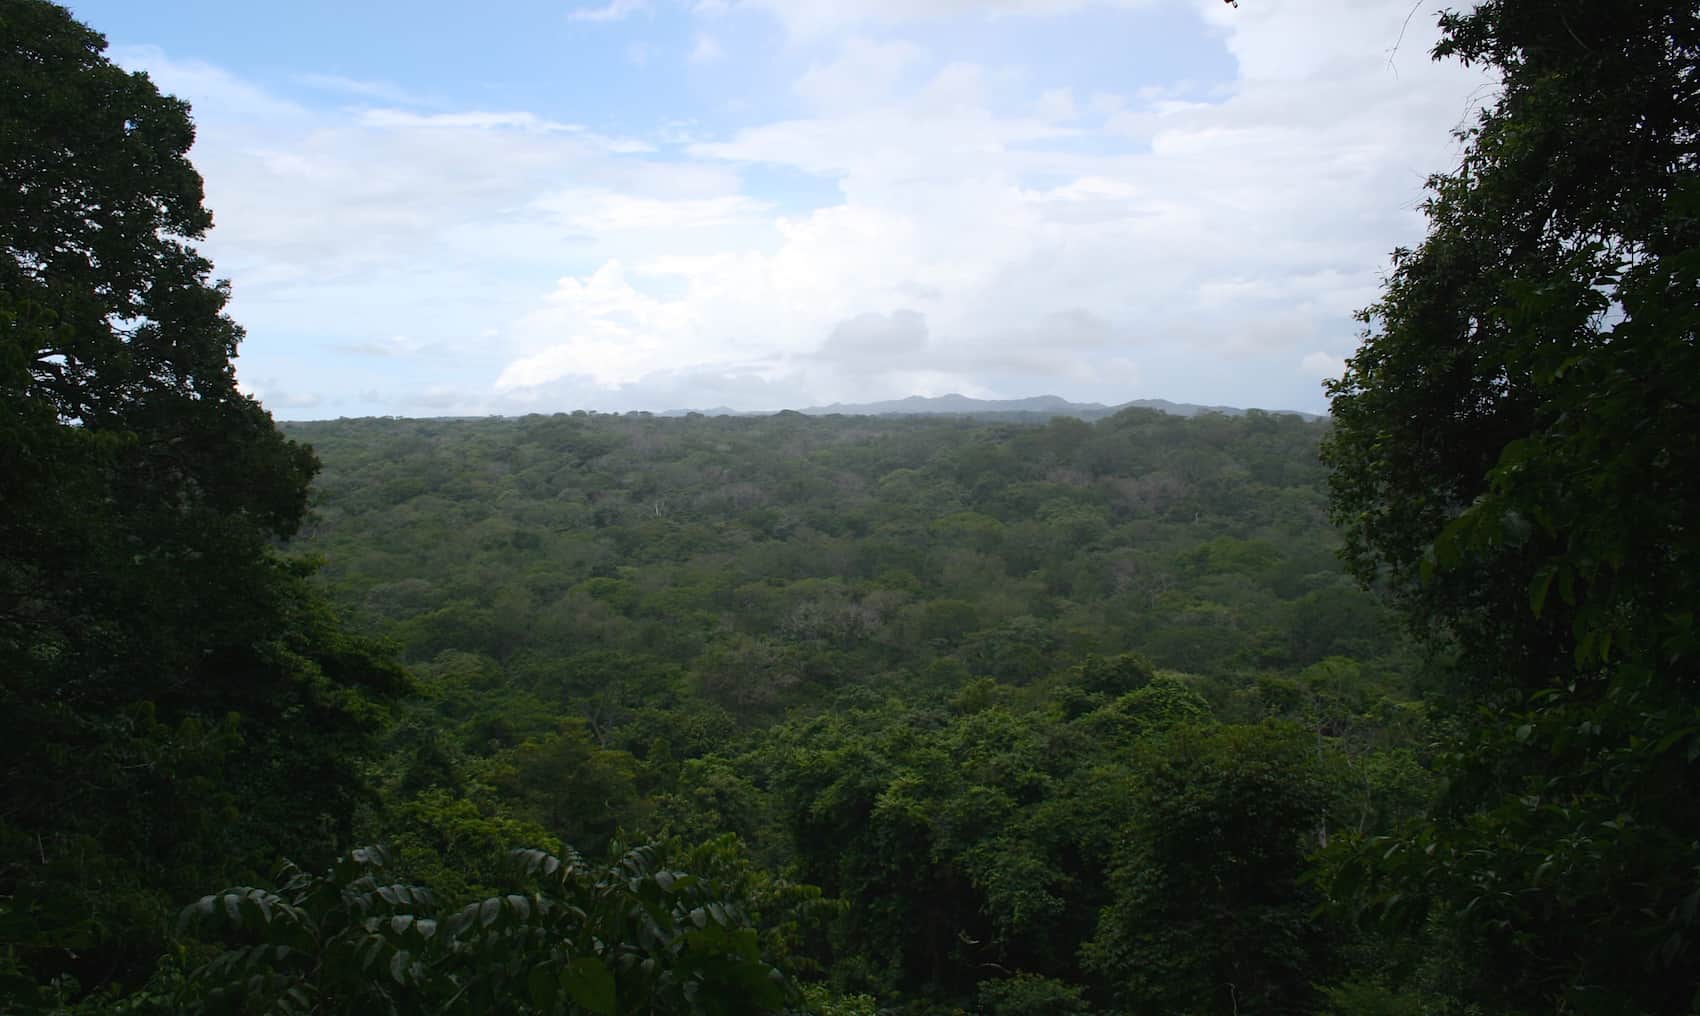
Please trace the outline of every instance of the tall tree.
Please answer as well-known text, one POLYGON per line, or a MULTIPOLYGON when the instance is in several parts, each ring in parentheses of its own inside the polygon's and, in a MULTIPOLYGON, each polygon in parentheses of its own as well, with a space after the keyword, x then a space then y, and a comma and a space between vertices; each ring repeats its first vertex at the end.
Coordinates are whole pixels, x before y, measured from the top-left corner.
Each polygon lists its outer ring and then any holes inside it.
POLYGON ((278 850, 315 855, 347 820, 357 786, 348 752, 379 717, 372 697, 402 686, 400 672, 347 635, 272 547, 298 528, 316 461, 309 450, 280 436, 266 410, 237 389, 232 361, 242 332, 223 312, 229 293, 192 245, 210 226, 199 177, 186 157, 195 135, 186 105, 106 60, 104 39, 44 0, 0 0, 0 478, 0 960, 45 974, 68 970, 98 981, 122 972, 157 939, 158 916, 189 887, 269 861, 278 850))
POLYGON ((1300 729, 1273 726, 1183 727, 1138 743, 1131 819, 1108 877, 1111 899, 1102 912, 1094 938, 1083 947, 1083 960, 1107 981, 1112 995, 1130 1012, 1283 1014, 1315 1012, 1314 983, 1326 972, 1327 928, 1312 915, 1320 899, 1314 887, 1300 882, 1306 853, 1314 847, 1329 793, 1320 762, 1300 729))
POLYGON ((1618 1010, 1688 1011, 1700 962, 1693 931, 1700 900, 1700 810, 1692 805, 1700 743, 1700 683, 1693 616, 1700 594, 1700 226, 1700 9, 1693 0, 1490 0, 1444 17, 1436 56, 1493 68, 1504 77, 1498 97, 1467 131, 1461 167, 1431 180, 1430 233, 1418 249, 1397 252, 1383 299, 1364 314, 1369 331, 1343 378, 1330 386, 1336 430, 1328 444, 1334 516, 1346 531, 1348 559, 1363 580, 1385 583, 1419 632, 1456 661, 1460 736, 1447 758, 1451 792, 1431 822, 1373 854, 1384 901, 1413 919, 1438 915, 1481 962, 1476 997, 1539 1010, 1593 1003, 1618 1010))

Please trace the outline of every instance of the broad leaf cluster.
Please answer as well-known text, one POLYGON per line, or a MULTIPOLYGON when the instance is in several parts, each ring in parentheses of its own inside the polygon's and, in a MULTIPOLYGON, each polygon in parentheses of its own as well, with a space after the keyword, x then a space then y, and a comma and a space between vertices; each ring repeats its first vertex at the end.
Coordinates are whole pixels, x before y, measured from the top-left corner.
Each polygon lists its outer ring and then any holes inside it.
POLYGON ((629 850, 608 866, 589 865, 578 854, 523 850, 511 855, 512 889, 440 914, 430 890, 390 881, 388 853, 377 846, 351 851, 321 875, 286 866, 276 890, 240 886, 207 896, 182 912, 181 927, 234 945, 193 971, 171 1004, 180 1012, 402 1013, 685 1014, 777 1012, 794 992, 779 969, 764 961, 746 899, 714 878, 669 868, 655 846, 629 850))

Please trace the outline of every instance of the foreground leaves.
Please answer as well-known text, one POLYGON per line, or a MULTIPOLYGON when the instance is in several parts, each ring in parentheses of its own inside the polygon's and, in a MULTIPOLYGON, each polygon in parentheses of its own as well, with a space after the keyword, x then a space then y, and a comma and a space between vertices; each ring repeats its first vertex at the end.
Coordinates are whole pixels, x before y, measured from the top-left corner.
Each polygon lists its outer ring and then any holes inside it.
POLYGON ((429 890, 388 881, 389 856, 378 846, 354 850, 321 875, 286 866, 276 890, 242 886, 205 896, 182 912, 180 929, 225 943, 225 949, 193 971, 176 1004, 183 1011, 211 1013, 462 1013, 507 1012, 617 1016, 628 1013, 725 1014, 779 1011, 796 994, 782 972, 766 959, 745 898, 718 879, 671 869, 662 864, 660 847, 632 848, 608 866, 591 865, 574 852, 514 851, 514 891, 483 899, 441 916, 429 890))

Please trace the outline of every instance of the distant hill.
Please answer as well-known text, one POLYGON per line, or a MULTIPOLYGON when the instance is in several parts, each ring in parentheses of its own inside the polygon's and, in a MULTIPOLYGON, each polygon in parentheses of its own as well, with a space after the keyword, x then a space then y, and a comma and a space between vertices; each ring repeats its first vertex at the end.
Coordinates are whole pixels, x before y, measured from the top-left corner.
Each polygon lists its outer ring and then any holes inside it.
POLYGON ((654 415, 665 417, 683 417, 693 415, 698 415, 714 417, 727 416, 744 416, 765 415, 769 414, 735 410, 724 405, 711 408, 703 409, 680 409, 664 411, 654 415))
MULTIPOLYGON (((1190 417, 1205 413, 1216 413, 1228 416, 1243 416, 1249 409, 1222 405, 1209 406, 1181 403, 1175 403, 1161 399, 1144 399, 1127 402, 1112 408, 1111 413, 1130 408, 1141 408, 1152 409, 1172 415, 1190 417)), ((1308 421, 1324 420, 1325 415, 1285 409, 1264 410, 1275 414, 1297 416, 1308 421)))
MULTIPOLYGON (((1128 408, 1143 408, 1183 417, 1214 413, 1230 416, 1244 416, 1245 409, 1227 406, 1208 406, 1173 402, 1162 399, 1142 399, 1111 406, 1098 403, 1075 403, 1054 395, 1008 400, 983 400, 956 394, 934 397, 913 396, 897 400, 856 404, 837 403, 800 409, 804 415, 835 415, 888 416, 923 415, 1002 416, 1008 415, 1069 416, 1089 420, 1104 418, 1128 408)), ((755 413, 737 413, 723 406, 714 409, 693 411, 677 410, 662 415, 681 416, 694 411, 706 415, 766 415, 755 413)), ((1281 414, 1298 416, 1307 420, 1322 419, 1320 415, 1287 410, 1270 410, 1281 414)))

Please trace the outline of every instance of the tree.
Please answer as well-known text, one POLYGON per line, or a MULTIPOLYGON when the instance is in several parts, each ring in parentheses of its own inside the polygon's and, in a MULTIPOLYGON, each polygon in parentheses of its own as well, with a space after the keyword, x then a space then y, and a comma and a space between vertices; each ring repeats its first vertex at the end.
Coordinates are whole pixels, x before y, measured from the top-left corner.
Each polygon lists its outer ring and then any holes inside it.
POLYGON ((354 752, 382 716, 374 701, 406 684, 399 670, 345 632, 305 583, 306 569, 280 559, 272 547, 299 527, 316 461, 309 450, 281 437, 263 407, 237 390, 232 362, 242 332, 223 312, 229 291, 191 244, 210 226, 199 177, 185 157, 195 135, 185 104, 105 60, 103 38, 44 0, 0 0, 0 477, 0 786, 0 947, 41 976, 69 971, 98 981, 125 974, 152 948, 168 898, 213 877, 271 863, 278 849, 318 858, 347 826, 359 787, 354 752))
POLYGON ((1499 96, 1465 132, 1462 166, 1430 181, 1429 235, 1418 249, 1397 252, 1383 298, 1363 315, 1369 331, 1343 378, 1329 386, 1336 428, 1328 444, 1334 518, 1345 529, 1347 558, 1362 580, 1384 584, 1418 633, 1454 660, 1460 735, 1445 762, 1451 793, 1428 823, 1364 855, 1379 898, 1413 921, 1435 916, 1480 961, 1476 997, 1534 1009, 1597 1006, 1673 1012, 1689 1007, 1700 953, 1693 942, 1700 812, 1691 805, 1700 728, 1694 611, 1700 598, 1700 286, 1700 11, 1690 0, 1491 0, 1443 17, 1437 55, 1495 69, 1504 77, 1499 96))
POLYGON ((1131 1011, 1174 1013, 1298 1013, 1315 1011, 1314 988, 1327 954, 1325 928, 1312 916, 1321 894, 1300 880, 1329 793, 1317 759, 1302 732, 1291 727, 1183 727, 1138 745, 1132 818, 1108 877, 1112 900, 1102 911, 1095 936, 1082 948, 1085 964, 1106 979, 1115 998, 1131 1011))

